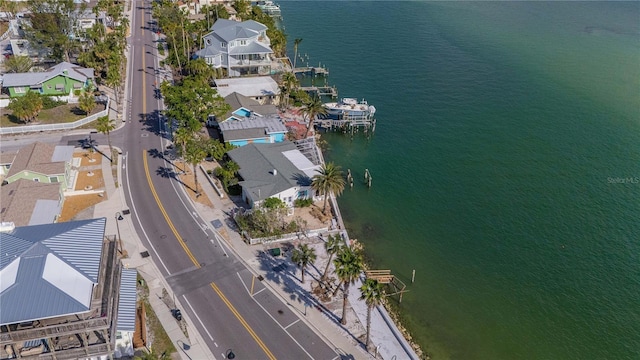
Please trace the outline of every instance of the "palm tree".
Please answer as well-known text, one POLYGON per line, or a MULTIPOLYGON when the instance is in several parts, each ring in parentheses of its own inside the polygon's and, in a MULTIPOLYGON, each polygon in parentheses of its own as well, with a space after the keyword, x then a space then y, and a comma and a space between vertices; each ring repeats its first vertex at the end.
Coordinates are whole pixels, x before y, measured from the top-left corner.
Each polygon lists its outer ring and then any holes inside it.
POLYGON ((343 246, 343 242, 340 236, 336 234, 337 235, 329 235, 327 240, 324 244, 326 250, 330 257, 329 258, 324 272, 322 278, 323 281, 327 279, 330 264, 334 255, 339 252, 342 246, 343 246))
POLYGON ((317 174, 313 176, 312 180, 311 187, 320 194, 324 195, 323 213, 325 213, 327 204, 328 195, 332 192, 338 195, 340 195, 344 189, 345 185, 345 181, 340 167, 331 162, 330 162, 323 165, 320 169, 316 170, 317 174))
POLYGON ((346 325, 347 321, 346 316, 347 303, 350 285, 354 283, 358 278, 363 268, 363 260, 361 255, 350 248, 346 246, 342 248, 334 262, 336 275, 343 285, 343 309, 341 321, 341 324, 346 325))
POLYGON ((293 66, 295 70, 296 64, 298 50, 298 47, 301 42, 304 39, 300 38, 296 38, 295 40, 294 38, 294 62, 293 66))
POLYGON ((186 152, 184 155, 185 161, 192 165, 194 178, 195 188, 196 197, 200 195, 197 176, 197 166, 206 158, 207 154, 206 150, 202 147, 202 142, 192 138, 186 144, 186 152))
POLYGON ((80 96, 79 99, 78 108, 83 111, 87 116, 95 106, 95 99, 93 95, 88 91, 83 91, 80 96))
POLYGON ((360 300, 364 300, 367 306, 367 316, 366 339, 365 346, 368 351, 370 340, 371 318, 371 312, 373 308, 377 306, 381 303, 384 296, 384 292, 383 285, 378 280, 372 279, 367 278, 363 284, 360 288, 361 294, 360 300))
POLYGON ((306 244, 300 244, 299 247, 293 250, 291 259, 295 263, 301 268, 302 274, 301 278, 301 282, 304 283, 304 279, 305 269, 309 264, 313 263, 316 259, 315 249, 310 247, 306 244))
POLYGON ((319 96, 315 96, 308 100, 305 104, 304 108, 302 110, 303 114, 307 115, 309 121, 305 135, 305 139, 309 133, 312 128, 317 115, 326 115, 327 111, 319 96))
POLYGON ((293 72, 285 72, 282 76, 282 81, 283 89, 282 93, 286 103, 284 104, 285 108, 288 108, 290 95, 294 89, 298 86, 298 80, 293 72))
POLYGON ((183 157, 186 156, 186 152, 187 142, 192 139, 193 133, 189 128, 185 127, 181 127, 179 128, 178 128, 174 135, 174 142, 178 143, 181 147, 180 149, 180 153, 183 157))
POLYGON ((107 115, 101 117, 97 119, 96 128, 97 131, 106 135, 108 140, 108 143, 110 151, 110 155, 109 157, 112 164, 113 162, 113 150, 112 145, 110 139, 110 132, 116 128, 112 120, 107 115))

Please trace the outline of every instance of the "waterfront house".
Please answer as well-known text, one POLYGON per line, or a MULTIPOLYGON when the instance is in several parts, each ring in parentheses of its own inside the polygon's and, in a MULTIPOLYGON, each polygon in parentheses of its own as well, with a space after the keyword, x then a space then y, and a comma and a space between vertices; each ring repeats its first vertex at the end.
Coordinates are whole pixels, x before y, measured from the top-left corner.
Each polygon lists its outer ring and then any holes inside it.
POLYGON ((43 72, 13 73, 8 73, 3 75, 2 86, 4 92, 8 93, 11 98, 22 96, 29 91, 35 91, 45 96, 74 97, 83 91, 89 91, 93 89, 94 85, 94 69, 90 68, 86 68, 66 62, 62 62, 43 72))
POLYGON ((195 53, 195 57, 204 59, 206 63, 215 68, 222 68, 226 70, 229 77, 238 77, 244 75, 267 75, 271 73, 272 59, 273 51, 270 46, 270 39, 266 36, 267 27, 253 20, 249 20, 241 22, 224 19, 218 19, 211 28, 211 32, 203 36, 204 47, 195 53))
POLYGON ((214 81, 216 89, 219 95, 225 98, 234 92, 257 101, 261 105, 269 104, 278 106, 280 90, 276 81, 269 76, 257 76, 259 77, 235 78, 215 79, 214 81))
POLYGON ((81 358, 109 358, 124 353, 115 340, 122 335, 117 331, 128 332, 134 328, 136 305, 136 269, 124 269, 118 258, 115 236, 105 236, 106 218, 19 227, 4 222, 0 228, 0 243, 3 249, 0 255, 0 359, 27 358, 76 359, 81 358))
POLYGON ((45 143, 35 142, 20 149, 16 155, 4 180, 7 183, 11 183, 20 179, 25 179, 37 182, 59 184, 63 191, 72 187, 72 169, 71 165, 74 148, 71 146, 57 146, 45 143))
POLYGON ((226 114, 223 120, 217 122, 221 136, 224 142, 237 146, 243 146, 250 143, 272 143, 284 141, 286 137, 287 129, 284 125, 278 114, 277 109, 274 105, 261 105, 254 100, 246 97, 237 93, 233 93, 225 98, 225 102, 231 106, 232 111, 226 114))
POLYGON ((240 169, 238 173, 241 178, 239 184, 242 188, 242 199, 252 208, 259 206, 261 202, 270 197, 280 198, 288 207, 294 207, 294 200, 314 198, 314 192, 311 187, 311 180, 320 166, 314 164, 302 154, 292 142, 286 141, 272 144, 253 143, 231 150, 227 155, 238 164, 240 169))
POLYGON ((59 184, 46 183, 36 182, 24 179, 20 179, 0 187, 0 197, 2 200, 0 207, 0 222, 12 222, 17 226, 21 226, 47 224, 56 222, 61 212, 64 201, 64 196, 61 188, 59 184))

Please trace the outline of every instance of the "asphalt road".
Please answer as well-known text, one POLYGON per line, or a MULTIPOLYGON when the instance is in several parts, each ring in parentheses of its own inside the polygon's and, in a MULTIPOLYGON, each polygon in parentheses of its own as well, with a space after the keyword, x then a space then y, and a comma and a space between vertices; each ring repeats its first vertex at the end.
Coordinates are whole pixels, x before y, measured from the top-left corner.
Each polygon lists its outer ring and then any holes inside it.
MULTIPOLYGON (((157 43, 152 28, 150 2, 134 1, 134 14, 131 24, 132 34, 130 41, 129 113, 125 114, 126 126, 120 130, 112 133, 112 142, 123 149, 123 184, 127 201, 138 233, 154 260, 185 308, 180 310, 196 321, 195 325, 216 358, 223 358, 226 351, 231 348, 238 359, 338 359, 337 353, 297 317, 285 304, 258 281, 254 281, 251 273, 204 224, 208 221, 199 218, 174 174, 176 170, 162 155, 168 141, 157 112, 162 107, 161 100, 154 96, 155 84, 160 82, 158 75, 157 43)), ((64 138, 65 145, 76 142, 85 136, 64 138)), ((104 137, 96 134, 95 138, 104 143, 104 137)))

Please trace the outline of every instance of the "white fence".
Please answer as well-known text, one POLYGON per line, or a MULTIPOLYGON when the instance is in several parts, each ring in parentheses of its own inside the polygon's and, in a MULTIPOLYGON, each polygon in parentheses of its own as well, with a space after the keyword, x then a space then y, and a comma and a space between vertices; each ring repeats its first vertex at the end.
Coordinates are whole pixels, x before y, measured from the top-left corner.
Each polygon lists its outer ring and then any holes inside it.
POLYGON ((109 114, 109 100, 105 106, 105 110, 74 122, 68 123, 49 124, 37 125, 29 125, 9 127, 0 127, 0 135, 5 135, 26 133, 50 131, 67 130, 74 129, 96 120, 98 118, 109 114))

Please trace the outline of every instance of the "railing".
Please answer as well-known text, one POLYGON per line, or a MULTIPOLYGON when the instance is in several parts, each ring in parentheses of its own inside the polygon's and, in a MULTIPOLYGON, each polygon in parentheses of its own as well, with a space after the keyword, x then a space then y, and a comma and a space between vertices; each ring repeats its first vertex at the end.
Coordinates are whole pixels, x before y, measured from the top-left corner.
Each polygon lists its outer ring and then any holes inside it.
POLYGON ((74 129, 96 120, 97 118, 108 115, 109 111, 109 100, 105 106, 105 110, 74 122, 69 123, 53 124, 33 125, 29 125, 10 127, 0 127, 0 135, 18 134, 25 133, 36 132, 53 131, 74 129))

